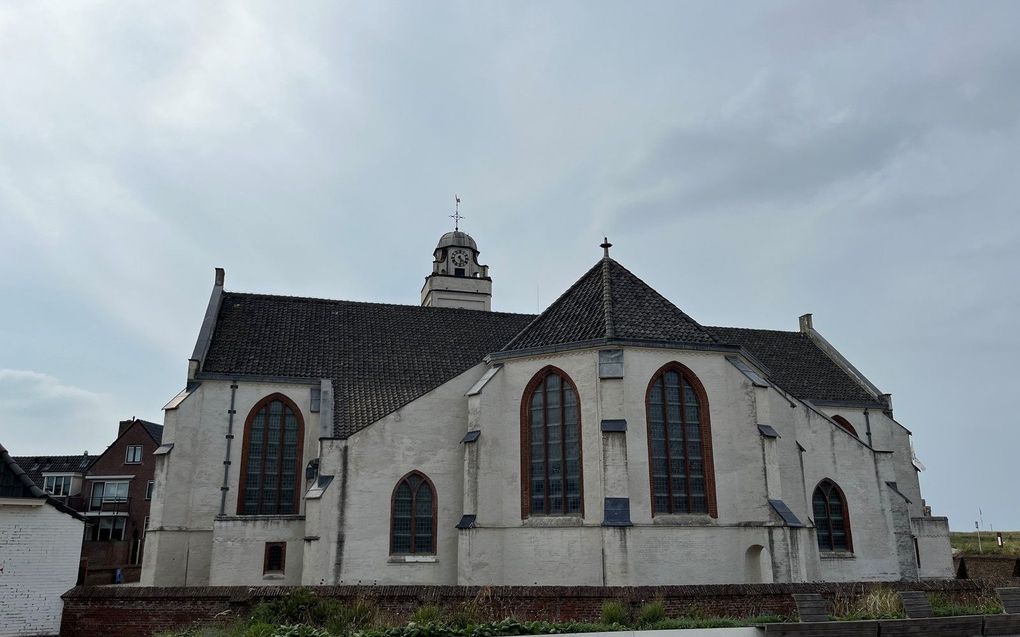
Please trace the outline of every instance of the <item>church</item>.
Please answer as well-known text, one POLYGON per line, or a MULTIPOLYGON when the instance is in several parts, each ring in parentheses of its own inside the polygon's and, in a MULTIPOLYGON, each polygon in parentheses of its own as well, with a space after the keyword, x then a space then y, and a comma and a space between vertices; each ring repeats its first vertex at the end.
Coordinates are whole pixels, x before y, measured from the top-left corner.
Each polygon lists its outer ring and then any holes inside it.
POLYGON ((794 332, 701 325, 611 257, 608 240, 598 261, 538 316, 491 311, 492 280, 474 239, 458 229, 440 237, 418 306, 329 300, 226 291, 224 270, 218 269, 182 391, 167 403, 140 583, 164 586, 378 584, 617 586, 780 582, 913 580, 953 576, 947 518, 933 516, 921 497, 910 431, 894 418, 891 396, 875 386, 815 329, 808 313, 794 332))

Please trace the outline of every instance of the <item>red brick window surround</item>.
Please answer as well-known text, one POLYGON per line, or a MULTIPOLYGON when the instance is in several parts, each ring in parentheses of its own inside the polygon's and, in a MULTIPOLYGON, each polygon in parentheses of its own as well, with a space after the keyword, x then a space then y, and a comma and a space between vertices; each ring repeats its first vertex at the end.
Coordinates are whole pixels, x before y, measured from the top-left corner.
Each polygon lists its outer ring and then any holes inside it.
POLYGON ((553 366, 549 366, 539 371, 528 384, 523 394, 521 409, 522 518, 533 516, 583 516, 583 476, 581 438, 581 417, 578 392, 575 384, 565 372, 553 366))
POLYGON ((830 417, 836 424, 856 437, 859 437, 857 431, 847 419, 839 415, 834 415, 830 417))
POLYGON ((286 555, 286 542, 266 542, 264 552, 264 575, 281 575, 285 573, 286 555))
POLYGON ((436 530, 437 500, 434 486, 427 476, 418 471, 412 471, 399 480, 391 496, 390 555, 436 554, 436 543, 436 530))
POLYGON ((677 362, 671 362, 661 368, 653 375, 646 393, 646 413, 652 514, 706 514, 717 517, 711 432, 707 394, 701 382, 689 368, 677 362))
POLYGON ((242 451, 238 500, 238 515, 287 515, 299 513, 300 495, 300 476, 303 448, 304 426, 300 411, 294 402, 282 394, 273 394, 259 401, 251 410, 245 424, 242 451))
POLYGON ((852 539, 849 514, 845 495, 837 484, 829 479, 825 479, 820 482, 814 491, 812 505, 818 545, 821 551, 838 552, 852 552, 852 539))

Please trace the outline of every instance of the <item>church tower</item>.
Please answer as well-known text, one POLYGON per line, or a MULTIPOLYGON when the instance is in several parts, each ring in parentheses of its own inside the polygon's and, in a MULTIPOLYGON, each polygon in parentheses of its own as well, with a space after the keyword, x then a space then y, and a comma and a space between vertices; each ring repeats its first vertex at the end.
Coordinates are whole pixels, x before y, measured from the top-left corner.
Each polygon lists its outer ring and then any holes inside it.
POLYGON ((464 232, 457 230, 443 234, 434 251, 433 272, 426 279, 421 292, 421 302, 423 306, 449 307, 491 311, 491 293, 492 281, 488 274, 488 266, 479 264, 477 246, 473 238, 464 232))

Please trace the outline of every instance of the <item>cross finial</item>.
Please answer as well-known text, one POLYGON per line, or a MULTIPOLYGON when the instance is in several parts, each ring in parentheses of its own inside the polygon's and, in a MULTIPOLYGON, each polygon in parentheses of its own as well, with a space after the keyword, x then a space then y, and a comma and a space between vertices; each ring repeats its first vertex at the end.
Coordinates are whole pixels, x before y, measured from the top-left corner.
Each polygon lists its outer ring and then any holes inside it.
POLYGON ((604 240, 600 247, 602 247, 604 251, 604 258, 609 258, 609 250, 612 246, 612 244, 608 242, 608 238, 604 236, 604 240))
POLYGON ((459 207, 460 199, 459 195, 455 195, 455 213, 449 216, 455 219, 455 231, 459 231, 459 220, 466 218, 466 217, 459 215, 459 207))

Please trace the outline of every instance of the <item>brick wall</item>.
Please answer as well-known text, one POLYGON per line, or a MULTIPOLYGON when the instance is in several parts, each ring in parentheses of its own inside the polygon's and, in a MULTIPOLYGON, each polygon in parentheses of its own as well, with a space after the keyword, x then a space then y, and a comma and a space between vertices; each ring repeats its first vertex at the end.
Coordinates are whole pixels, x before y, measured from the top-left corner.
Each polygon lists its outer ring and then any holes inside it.
MULTIPOLYGON (((711 615, 744 617, 765 614, 793 615, 795 611, 791 596, 795 592, 818 592, 830 598, 840 595, 858 595, 877 584, 780 584, 646 587, 492 587, 424 586, 322 586, 310 588, 318 595, 344 601, 367 597, 394 619, 405 619, 424 603, 431 603, 453 610, 474 601, 483 614, 495 619, 512 615, 522 619, 573 620, 598 620, 604 600, 620 599, 636 607, 655 598, 663 599, 670 615, 698 612, 711 615)), ((193 623, 212 623, 226 619, 243 617, 260 601, 287 594, 290 589, 282 587, 76 587, 64 595, 64 610, 61 636, 72 637, 101 634, 111 637, 146 637, 160 631, 193 623)), ((963 599, 987 592, 981 582, 947 580, 883 584, 898 589, 937 591, 963 599)))
POLYGON ((34 505, 0 505, 0 636, 57 634, 61 620, 61 594, 75 582, 80 551, 83 523, 48 504, 34 505))

